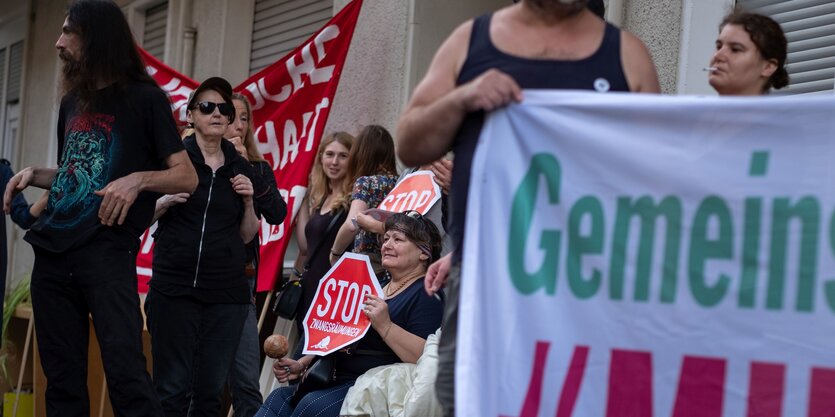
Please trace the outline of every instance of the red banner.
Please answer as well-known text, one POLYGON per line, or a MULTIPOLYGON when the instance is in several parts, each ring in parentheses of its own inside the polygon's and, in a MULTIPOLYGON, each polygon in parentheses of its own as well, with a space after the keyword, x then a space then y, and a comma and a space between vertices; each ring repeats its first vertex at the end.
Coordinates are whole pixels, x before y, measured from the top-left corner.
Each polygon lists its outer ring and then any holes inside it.
MULTIPOLYGON (((281 276, 283 260, 297 213, 307 189, 308 178, 331 107, 361 8, 362 0, 353 0, 313 36, 286 56, 249 78, 233 89, 247 96, 252 104, 255 137, 260 151, 273 167, 278 189, 288 205, 288 216, 281 225, 270 225, 262 221, 260 232, 261 252, 257 291, 267 291, 273 289, 276 279, 281 276)), ((149 73, 170 96, 175 119, 182 123, 186 121, 185 107, 189 93, 200 84, 178 73, 140 49, 149 73)), ((147 291, 147 283, 151 276, 152 252, 152 228, 142 236, 142 245, 136 260, 140 291, 147 291)))

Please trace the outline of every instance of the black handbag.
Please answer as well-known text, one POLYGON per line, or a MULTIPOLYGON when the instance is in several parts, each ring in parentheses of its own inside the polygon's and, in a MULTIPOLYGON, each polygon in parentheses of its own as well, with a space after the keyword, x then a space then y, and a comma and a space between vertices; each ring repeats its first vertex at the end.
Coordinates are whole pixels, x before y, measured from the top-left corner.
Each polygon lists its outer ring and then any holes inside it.
POLYGON ((295 407, 304 396, 311 392, 324 389, 333 385, 335 381, 335 361, 333 357, 329 356, 324 356, 316 359, 302 376, 289 402, 291 406, 295 407))
POLYGON ((298 307, 302 297, 303 290, 301 284, 301 280, 293 280, 285 283, 279 291, 275 302, 273 306, 273 312, 278 316, 289 320, 293 320, 297 313, 298 307))
MULTIPOLYGON (((300 279, 287 281, 277 292, 276 300, 273 306, 273 312, 278 316, 290 320, 295 320, 303 293, 302 282, 304 277, 300 277, 300 279)), ((344 221, 344 218, 347 213, 340 211, 333 217, 325 232, 326 236, 340 220, 344 221)), ((321 243, 312 250, 304 267, 302 275, 306 274, 310 267, 310 260, 314 258, 322 245, 321 243)))

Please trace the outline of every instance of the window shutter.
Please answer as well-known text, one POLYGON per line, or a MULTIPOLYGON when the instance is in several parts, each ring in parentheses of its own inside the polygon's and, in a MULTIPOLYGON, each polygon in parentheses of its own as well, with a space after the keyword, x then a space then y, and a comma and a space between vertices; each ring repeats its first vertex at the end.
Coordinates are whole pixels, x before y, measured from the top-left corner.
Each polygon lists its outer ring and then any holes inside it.
POLYGON ((787 69, 790 76, 790 83, 788 87, 774 92, 776 94, 831 94, 835 86, 835 3, 831 0, 737 0, 739 5, 750 11, 770 16, 782 26, 788 41, 787 69))
POLYGON ((165 49, 165 42, 168 6, 168 1, 149 8, 145 10, 145 18, 143 40, 143 49, 153 56, 161 61, 163 60, 165 49))
POLYGON ((333 0, 257 0, 255 5, 250 66, 250 75, 255 73, 278 60, 298 46, 323 26, 333 15, 333 0))
POLYGON ((11 45, 9 49, 10 58, 9 63, 6 103, 14 103, 20 100, 21 81, 23 60, 23 41, 19 41, 11 45))

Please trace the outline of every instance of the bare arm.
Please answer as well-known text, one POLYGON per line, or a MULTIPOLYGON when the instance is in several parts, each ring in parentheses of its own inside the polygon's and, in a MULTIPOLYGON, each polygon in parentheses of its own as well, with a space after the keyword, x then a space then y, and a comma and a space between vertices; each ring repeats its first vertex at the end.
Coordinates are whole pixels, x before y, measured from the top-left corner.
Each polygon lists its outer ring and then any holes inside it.
POLYGON ((444 194, 448 195, 451 187, 453 160, 442 158, 437 161, 433 162, 431 166, 431 170, 435 176, 435 181, 439 186, 444 194))
POLYGON ((369 318, 373 327, 385 342, 404 363, 416 363, 422 354, 426 340, 402 328, 392 322, 388 310, 388 305, 383 299, 371 294, 367 294, 365 302, 366 304, 366 314, 369 318))
POLYGON ((632 92, 653 93, 660 93, 660 87, 655 67, 649 52, 643 42, 632 34, 625 31, 621 31, 621 58, 627 81, 632 92))
POLYGON ((451 266, 452 261, 451 261, 453 253, 452 252, 432 263, 427 270, 424 282, 424 286, 427 293, 431 295, 435 294, 438 291, 446 284, 451 266))
POLYGON ((248 201, 244 198, 244 217, 241 222, 240 229, 240 235, 244 243, 249 243, 254 239, 260 226, 260 222, 255 213, 254 204, 251 198, 248 201))
POLYGON ((260 226, 260 223, 255 212, 255 206, 253 196, 253 187, 250 179, 241 173, 231 179, 233 190, 241 196, 244 206, 244 211, 239 228, 240 236, 244 243, 248 243, 253 240, 260 226))
POLYGON ((166 159, 167 169, 156 171, 146 171, 136 172, 115 180, 106 185, 103 189, 96 191, 95 194, 103 197, 99 212, 99 217, 102 223, 111 226, 115 223, 122 225, 129 210, 141 191, 149 191, 166 194, 174 194, 183 192, 191 193, 197 188, 198 180, 195 170, 184 149, 183 150, 170 155, 166 159))
POLYGON ((48 189, 51 185, 58 169, 52 168, 26 167, 11 178, 6 186, 3 199, 4 211, 8 215, 11 210, 11 203, 16 195, 29 186, 33 186, 45 189, 48 189))
POLYGON ((179 193, 177 194, 168 194, 161 197, 156 201, 155 206, 155 210, 153 218, 151 223, 155 222, 166 213, 169 208, 177 204, 185 203, 190 196, 190 194, 186 193, 179 193))
POLYGON ((330 248, 331 253, 330 258, 332 264, 340 257, 334 255, 334 252, 341 254, 349 247, 359 230, 358 228, 354 227, 353 222, 350 220, 355 217, 360 213, 368 208, 367 202, 360 200, 352 200, 348 215, 345 221, 340 227, 338 231, 332 248, 330 248))
POLYGON ((375 219, 372 216, 359 212, 356 217, 357 225, 364 230, 373 233, 381 235, 385 233, 385 223, 381 221, 375 219))
POLYGON ((488 111, 522 99, 521 89, 512 78, 497 70, 490 70, 464 85, 456 86, 457 77, 466 55, 472 24, 471 20, 456 29, 438 50, 424 78, 415 90, 412 98, 400 118, 397 129, 397 153, 402 162, 409 166, 417 166, 430 163, 442 157, 451 147, 455 133, 467 113, 482 110, 488 111))
POLYGON ((304 266, 307 261, 308 254, 308 250, 305 232, 305 229, 310 217, 308 198, 306 196, 303 200, 298 213, 295 225, 295 234, 299 250, 297 257, 294 263, 294 267, 297 271, 304 272, 304 266))

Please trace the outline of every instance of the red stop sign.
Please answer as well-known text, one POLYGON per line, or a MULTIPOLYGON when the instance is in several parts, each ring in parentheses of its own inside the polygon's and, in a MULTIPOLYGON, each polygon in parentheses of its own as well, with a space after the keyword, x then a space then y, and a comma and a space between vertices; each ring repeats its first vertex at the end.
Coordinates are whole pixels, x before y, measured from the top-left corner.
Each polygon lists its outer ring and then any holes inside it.
POLYGON ((378 207, 380 209, 393 212, 403 212, 409 210, 414 210, 419 212, 424 216, 429 210, 441 197, 441 191, 439 186, 434 180, 434 174, 430 171, 423 171, 417 171, 404 177, 395 187, 383 200, 378 207))
POLYGON ((323 355, 336 351, 362 338, 366 333, 371 323, 362 310, 366 293, 372 293, 382 298, 383 293, 367 255, 346 252, 320 280, 313 302, 306 314, 303 323, 305 338, 304 354, 323 355))

